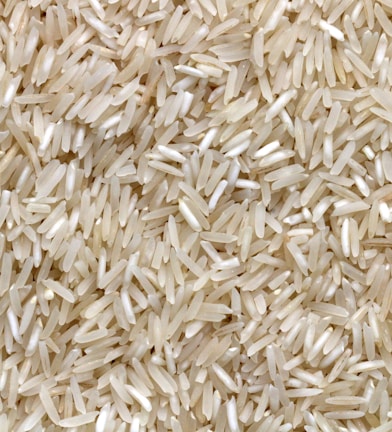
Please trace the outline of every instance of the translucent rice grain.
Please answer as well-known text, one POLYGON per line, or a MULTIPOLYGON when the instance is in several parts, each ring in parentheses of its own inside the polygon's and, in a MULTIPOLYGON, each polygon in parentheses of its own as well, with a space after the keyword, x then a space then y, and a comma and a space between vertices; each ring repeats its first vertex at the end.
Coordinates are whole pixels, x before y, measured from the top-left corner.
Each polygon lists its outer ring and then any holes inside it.
POLYGON ((279 114, 280 111, 289 103, 291 99, 296 98, 297 94, 297 90, 289 90, 284 93, 278 97, 278 98, 271 106, 267 111, 266 113, 265 122, 269 122, 270 121, 279 114))
POLYGON ((263 29, 259 29, 254 35, 252 41, 252 47, 251 51, 252 55, 252 59, 259 68, 263 67, 264 61, 264 31, 263 29))
POLYGON ((146 411, 149 412, 152 410, 152 406, 149 400, 138 391, 137 389, 130 385, 124 385, 125 389, 129 392, 132 397, 135 398, 146 411))
POLYGON ((98 411, 95 411, 76 416, 65 418, 60 420, 59 423, 60 426, 69 428, 82 426, 94 422, 94 421, 98 414, 98 411))
POLYGON ((327 31, 330 35, 332 37, 339 41, 344 41, 344 34, 336 27, 323 20, 320 20, 319 25, 319 26, 322 30, 327 31))
POLYGON ((371 71, 368 66, 364 63, 362 59, 350 50, 345 48, 344 52, 345 54, 356 68, 367 77, 372 79, 374 77, 371 71))
POLYGON ((375 16, 383 29, 388 36, 392 36, 392 25, 385 12, 383 8, 378 4, 376 4, 374 8, 374 12, 375 16))
POLYGON ((265 145, 257 151, 255 153, 253 157, 256 158, 267 156, 268 154, 272 153, 276 150, 279 149, 280 145, 279 141, 274 141, 270 143, 265 145))
POLYGON ((194 231, 199 232, 203 229, 202 228, 196 217, 194 216, 189 208, 183 200, 179 200, 179 210, 188 224, 194 231))
POLYGON ((287 242, 287 247, 298 266, 302 273, 306 276, 307 276, 308 272, 308 266, 307 261, 298 246, 294 243, 289 242, 288 244, 287 242))
POLYGON ((237 409, 236 402, 234 398, 231 398, 229 402, 227 402, 226 408, 229 427, 231 432, 237 432, 240 430, 239 428, 237 416, 237 409))

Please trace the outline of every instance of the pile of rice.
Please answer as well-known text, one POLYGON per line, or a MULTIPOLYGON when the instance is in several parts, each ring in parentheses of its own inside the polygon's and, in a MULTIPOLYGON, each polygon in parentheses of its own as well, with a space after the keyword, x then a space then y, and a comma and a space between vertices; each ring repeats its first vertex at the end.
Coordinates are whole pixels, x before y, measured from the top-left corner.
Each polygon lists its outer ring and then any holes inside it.
POLYGON ((47 431, 150 432, 293 432, 392 432, 392 152, 392 0, 8 0, 0 4, 0 348, 0 432, 47 431))

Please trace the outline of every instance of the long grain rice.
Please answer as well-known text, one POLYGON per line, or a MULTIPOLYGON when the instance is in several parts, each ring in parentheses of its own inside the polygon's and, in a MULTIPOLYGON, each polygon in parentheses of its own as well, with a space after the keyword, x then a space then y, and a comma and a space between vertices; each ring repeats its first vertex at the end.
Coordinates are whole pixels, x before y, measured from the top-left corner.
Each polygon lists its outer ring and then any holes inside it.
POLYGON ((391 0, 287 1, 216 0, 100 2, 96 0, 59 2, 33 0, 29 2, 8 1, 1 7, 0 33, 3 56, 0 68, 0 327, 2 354, 0 364, 1 430, 29 431, 67 429, 74 431, 152 430, 245 431, 390 431, 390 378, 392 371, 392 340, 389 334, 392 297, 391 277, 392 159, 390 148, 392 115, 391 0))

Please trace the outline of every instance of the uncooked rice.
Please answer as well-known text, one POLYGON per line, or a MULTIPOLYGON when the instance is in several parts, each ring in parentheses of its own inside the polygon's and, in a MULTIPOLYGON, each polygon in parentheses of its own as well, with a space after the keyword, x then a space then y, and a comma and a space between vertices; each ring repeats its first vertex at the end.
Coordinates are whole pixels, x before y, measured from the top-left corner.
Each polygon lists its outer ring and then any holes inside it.
POLYGON ((0 349, 0 431, 191 432, 346 432, 392 432, 392 230, 388 229, 392 219, 392 0, 184 0, 85 0, 7 0, 0 5, 0 349))

